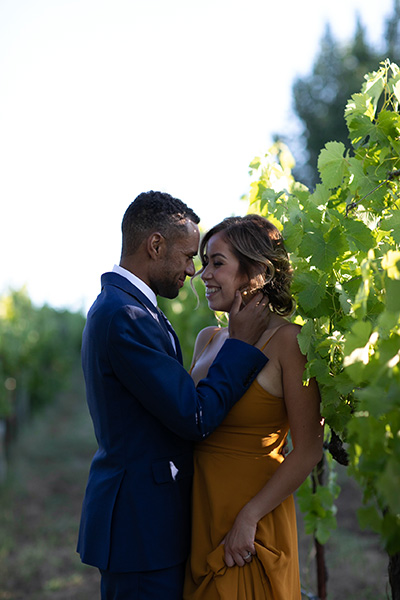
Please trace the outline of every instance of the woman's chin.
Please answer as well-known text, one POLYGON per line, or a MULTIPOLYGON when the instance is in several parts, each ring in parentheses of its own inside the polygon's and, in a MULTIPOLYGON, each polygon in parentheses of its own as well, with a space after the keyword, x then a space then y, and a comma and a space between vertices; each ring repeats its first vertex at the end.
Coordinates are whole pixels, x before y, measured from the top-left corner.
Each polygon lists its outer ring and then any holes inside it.
POLYGON ((229 313, 231 309, 232 305, 232 304, 228 306, 226 304, 222 305, 222 304, 216 302, 208 301, 208 308, 214 312, 229 313))

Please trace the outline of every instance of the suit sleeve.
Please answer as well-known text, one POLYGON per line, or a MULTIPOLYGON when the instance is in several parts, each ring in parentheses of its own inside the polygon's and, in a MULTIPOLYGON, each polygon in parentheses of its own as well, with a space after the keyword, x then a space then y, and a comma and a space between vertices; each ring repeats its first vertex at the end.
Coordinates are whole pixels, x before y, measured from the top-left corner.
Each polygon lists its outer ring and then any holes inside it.
POLYGON ((156 321, 141 308, 133 306, 125 306, 116 312, 110 322, 107 339, 108 354, 114 371, 118 379, 143 406, 174 433, 188 440, 201 440, 210 434, 221 422, 234 404, 241 398, 268 360, 261 351, 239 340, 227 339, 209 370, 207 377, 199 382, 196 387, 191 377, 177 359, 167 354, 160 343, 160 329, 156 321))

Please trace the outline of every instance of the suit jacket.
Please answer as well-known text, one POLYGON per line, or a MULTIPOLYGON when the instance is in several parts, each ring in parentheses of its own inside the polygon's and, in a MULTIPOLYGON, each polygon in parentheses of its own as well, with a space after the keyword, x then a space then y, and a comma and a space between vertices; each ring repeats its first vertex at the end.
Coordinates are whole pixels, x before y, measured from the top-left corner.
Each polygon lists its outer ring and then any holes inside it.
MULTIPOLYGON (((205 379, 198 384, 197 388, 177 357, 168 333, 159 321, 160 315, 144 294, 125 278, 115 272, 102 275, 102 290, 89 312, 83 335, 82 360, 88 404, 98 444, 98 448, 91 465, 82 511, 78 548, 82 561, 91 565, 117 572, 156 570, 179 564, 187 558, 190 534, 190 505, 193 441, 201 440, 216 428, 236 401, 242 396, 268 359, 258 350, 238 340, 227 340, 205 379)), ((177 351, 180 356, 179 343, 176 337, 177 351)))

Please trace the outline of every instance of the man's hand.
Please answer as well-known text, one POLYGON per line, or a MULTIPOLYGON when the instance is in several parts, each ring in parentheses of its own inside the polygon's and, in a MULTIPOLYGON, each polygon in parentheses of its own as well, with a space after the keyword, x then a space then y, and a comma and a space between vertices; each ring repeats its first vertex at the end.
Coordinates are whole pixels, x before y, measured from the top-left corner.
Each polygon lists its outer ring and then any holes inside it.
POLYGON ((251 345, 255 344, 267 327, 271 316, 269 306, 268 297, 260 292, 255 295, 248 304, 241 309, 242 299, 240 292, 236 291, 236 296, 229 315, 229 337, 241 340, 251 345))

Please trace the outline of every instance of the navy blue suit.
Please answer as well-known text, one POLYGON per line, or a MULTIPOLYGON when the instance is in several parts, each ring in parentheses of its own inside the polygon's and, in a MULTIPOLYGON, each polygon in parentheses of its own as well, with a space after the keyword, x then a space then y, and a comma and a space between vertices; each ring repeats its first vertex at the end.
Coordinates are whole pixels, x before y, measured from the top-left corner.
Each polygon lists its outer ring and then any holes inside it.
POLYGON ((268 359, 258 350, 238 340, 227 340, 210 370, 208 377, 200 382, 196 389, 192 380, 181 364, 179 343, 176 337, 178 358, 168 333, 160 322, 160 315, 147 297, 125 278, 115 272, 102 275, 102 290, 89 312, 83 336, 82 359, 88 403, 99 447, 92 461, 82 512, 78 549, 83 562, 109 571, 120 572, 149 571, 168 568, 185 561, 188 554, 190 530, 190 502, 192 466, 192 442, 203 439, 217 427, 232 406, 244 393, 268 359))

